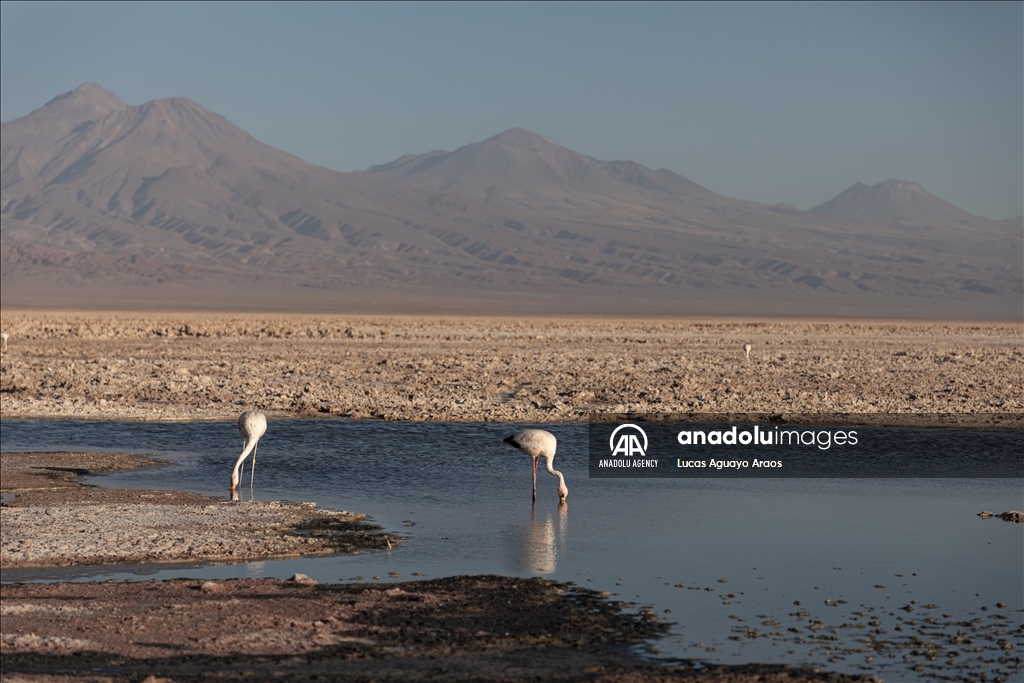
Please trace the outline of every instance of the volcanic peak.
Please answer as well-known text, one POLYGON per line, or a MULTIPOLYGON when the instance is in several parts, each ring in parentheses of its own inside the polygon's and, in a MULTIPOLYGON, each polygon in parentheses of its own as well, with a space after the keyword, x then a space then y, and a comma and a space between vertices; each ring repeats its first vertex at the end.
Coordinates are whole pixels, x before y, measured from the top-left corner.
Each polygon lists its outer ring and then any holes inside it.
POLYGON ((913 181, 892 179, 871 186, 858 182, 832 199, 811 209, 813 213, 849 216, 884 224, 908 223, 919 224, 971 224, 983 220, 930 193, 913 181))
POLYGON ((87 118, 100 118, 116 110, 127 106, 118 96, 95 83, 85 83, 74 90, 58 95, 32 114, 43 113, 61 116, 75 116, 87 118))

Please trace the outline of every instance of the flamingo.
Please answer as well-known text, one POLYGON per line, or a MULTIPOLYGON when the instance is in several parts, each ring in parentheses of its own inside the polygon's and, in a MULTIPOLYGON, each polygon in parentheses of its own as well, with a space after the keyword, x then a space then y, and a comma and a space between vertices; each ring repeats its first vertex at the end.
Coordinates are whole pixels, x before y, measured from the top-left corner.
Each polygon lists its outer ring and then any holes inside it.
POLYGON ((254 476, 256 449, 259 439, 265 434, 267 427, 266 415, 260 411, 245 411, 238 418, 238 428, 244 437, 244 449, 235 464, 231 478, 231 491, 233 495, 240 479, 239 469, 245 459, 251 451, 253 455, 252 471, 250 485, 252 487, 254 476))
POLYGON ((745 343, 743 347, 744 350, 746 355, 746 358, 749 362, 749 356, 750 352, 752 349, 752 345, 749 343, 745 343))
POLYGON ((554 470, 552 466, 557 444, 556 438, 548 431, 536 429, 527 429, 515 433, 505 438, 505 442, 533 458, 533 500, 536 501, 536 477, 539 458, 545 458, 548 472, 559 479, 559 485, 558 490, 560 502, 564 502, 568 494, 568 490, 561 472, 554 470))

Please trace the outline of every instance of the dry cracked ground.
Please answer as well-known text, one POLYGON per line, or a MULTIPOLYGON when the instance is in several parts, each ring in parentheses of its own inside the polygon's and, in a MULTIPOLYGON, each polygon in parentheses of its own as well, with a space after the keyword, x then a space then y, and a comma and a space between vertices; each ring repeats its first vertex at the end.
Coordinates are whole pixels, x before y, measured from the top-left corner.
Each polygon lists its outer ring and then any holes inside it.
POLYGON ((186 420, 231 419, 244 409, 261 408, 272 416, 322 415, 401 420, 546 422, 583 420, 593 413, 756 412, 779 413, 1020 413, 1024 407, 1024 339, 1018 324, 850 322, 734 322, 724 321, 429 317, 363 317, 292 315, 38 313, 4 312, 2 325, 11 338, 0 368, 0 408, 4 417, 76 417, 98 419, 186 420), (748 360, 742 346, 752 345, 748 360))

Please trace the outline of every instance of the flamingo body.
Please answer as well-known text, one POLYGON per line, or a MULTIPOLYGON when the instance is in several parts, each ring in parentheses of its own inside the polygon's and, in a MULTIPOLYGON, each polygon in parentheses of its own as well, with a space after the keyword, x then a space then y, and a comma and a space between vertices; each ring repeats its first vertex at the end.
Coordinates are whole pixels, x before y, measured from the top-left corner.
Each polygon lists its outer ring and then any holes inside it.
POLYGON ((559 479, 559 485, 558 490, 560 501, 565 502, 568 492, 562 473, 553 469, 553 461, 557 445, 557 439, 551 433, 544 430, 534 429, 527 429, 515 433, 505 438, 505 442, 531 457, 533 461, 533 500, 536 501, 536 476, 539 459, 543 457, 546 461, 546 468, 548 472, 559 479))
POLYGON ((238 417, 238 428, 243 436, 244 441, 243 450, 236 462, 231 477, 231 491, 235 491, 240 479, 239 470, 246 457, 252 452, 253 456, 251 486, 254 479, 254 470, 258 440, 266 433, 267 423, 265 414, 260 411, 245 411, 238 417))

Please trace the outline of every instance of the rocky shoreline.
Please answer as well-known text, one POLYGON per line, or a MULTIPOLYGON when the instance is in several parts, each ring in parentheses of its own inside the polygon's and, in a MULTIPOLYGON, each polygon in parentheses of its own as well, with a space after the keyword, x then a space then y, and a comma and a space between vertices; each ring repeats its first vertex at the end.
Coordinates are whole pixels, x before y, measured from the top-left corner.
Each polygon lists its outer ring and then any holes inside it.
POLYGON ((253 559, 273 559, 396 548, 402 538, 384 533, 366 521, 365 515, 317 509, 314 503, 246 502, 235 503, 184 492, 106 489, 85 486, 74 480, 74 476, 159 464, 155 461, 123 453, 4 453, 0 455, 1 491, 16 494, 0 508, 0 564, 3 568, 140 563, 243 561, 253 559))

